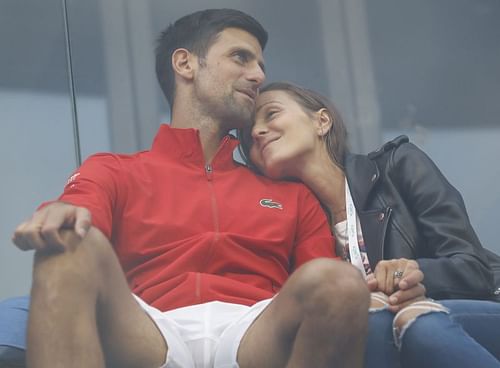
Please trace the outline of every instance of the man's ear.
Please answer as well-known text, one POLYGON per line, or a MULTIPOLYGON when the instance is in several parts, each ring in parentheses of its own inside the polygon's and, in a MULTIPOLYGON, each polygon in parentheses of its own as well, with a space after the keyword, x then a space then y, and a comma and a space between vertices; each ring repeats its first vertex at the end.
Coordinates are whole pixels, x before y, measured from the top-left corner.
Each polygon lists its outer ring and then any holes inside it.
POLYGON ((316 114, 316 118, 315 120, 317 132, 318 136, 322 137, 326 135, 330 130, 332 126, 333 122, 330 114, 326 108, 322 108, 315 113, 316 114))
POLYGON ((184 48, 180 48, 175 50, 172 54, 172 67, 176 75, 189 80, 193 78, 195 66, 197 65, 196 58, 190 51, 184 48))

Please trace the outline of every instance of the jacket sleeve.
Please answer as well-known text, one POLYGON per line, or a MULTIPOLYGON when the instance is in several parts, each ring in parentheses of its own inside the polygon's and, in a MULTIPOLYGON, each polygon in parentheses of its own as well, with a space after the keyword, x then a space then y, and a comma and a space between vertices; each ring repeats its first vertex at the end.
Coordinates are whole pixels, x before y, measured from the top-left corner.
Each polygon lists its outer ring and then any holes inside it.
POLYGON ((421 150, 411 143, 404 143, 393 151, 390 174, 402 197, 416 221, 417 228, 423 240, 421 244, 416 244, 418 256, 417 261, 424 274, 424 284, 430 297, 435 298, 489 298, 493 289, 493 277, 484 251, 470 223, 461 194, 447 180, 431 159, 421 150))
POLYGON ((121 163, 116 155, 104 153, 106 154, 96 154, 90 157, 71 175, 66 184, 63 191, 58 200, 88 209, 91 214, 92 225, 96 227, 100 230, 111 240, 112 230, 113 213, 116 205, 120 190, 121 163))

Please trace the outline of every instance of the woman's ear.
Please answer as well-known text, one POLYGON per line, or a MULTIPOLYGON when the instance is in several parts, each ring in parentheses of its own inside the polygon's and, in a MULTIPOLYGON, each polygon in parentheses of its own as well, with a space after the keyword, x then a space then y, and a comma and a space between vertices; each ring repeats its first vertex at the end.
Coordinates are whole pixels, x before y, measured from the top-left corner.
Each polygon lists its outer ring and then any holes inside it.
POLYGON ((324 137, 330 130, 332 126, 333 122, 330 114, 326 108, 322 108, 316 112, 316 123, 317 133, 320 137, 324 137))
POLYGON ((172 54, 172 67, 176 75, 177 75, 185 79, 192 79, 194 76, 194 69, 197 64, 196 60, 196 56, 194 55, 188 50, 184 48, 180 48, 175 50, 172 54))

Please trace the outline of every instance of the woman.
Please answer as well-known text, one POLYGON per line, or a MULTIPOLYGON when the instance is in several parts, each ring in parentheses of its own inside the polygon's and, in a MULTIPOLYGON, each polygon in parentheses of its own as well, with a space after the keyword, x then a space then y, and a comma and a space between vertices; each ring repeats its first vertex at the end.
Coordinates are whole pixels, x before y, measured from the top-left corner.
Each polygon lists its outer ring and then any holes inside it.
MULTIPOLYGON (((241 133, 243 153, 262 174, 278 179, 298 179, 310 187, 327 210, 337 242, 337 254, 352 263, 370 278, 374 270, 380 297, 374 297, 372 305, 382 307, 390 302, 386 299, 399 286, 398 281, 406 271, 406 267, 418 265, 425 277, 423 282, 430 297, 438 299, 488 299, 494 290, 492 275, 486 256, 471 226, 461 197, 457 190, 449 184, 431 160, 405 137, 399 137, 369 155, 354 155, 347 152, 345 126, 333 105, 317 93, 286 83, 274 83, 261 90, 257 103, 256 119, 251 131, 241 133)), ((439 304, 425 302, 411 305, 397 314, 394 327, 407 333, 394 335, 403 341, 400 359, 404 366, 449 366, 498 366, 498 361, 478 345, 443 313, 427 313, 439 310, 439 304), (429 355, 443 341, 455 344, 454 353, 429 355), (398 323, 398 317, 403 314, 404 323, 398 323), (406 323, 414 323, 407 329, 406 323), (430 331, 430 336, 422 336, 430 331)), ((382 335, 387 336, 394 315, 386 308, 372 316, 377 327, 371 330, 368 342, 367 363, 374 360, 374 356, 381 353, 397 357, 397 352, 378 336, 383 329, 382 335)), ((450 308, 473 312, 476 301, 457 301, 447 303, 450 308)), ((498 324, 500 311, 496 303, 479 302, 479 307, 487 310, 498 324)), ((487 336, 483 341, 496 347, 496 338, 487 336)))

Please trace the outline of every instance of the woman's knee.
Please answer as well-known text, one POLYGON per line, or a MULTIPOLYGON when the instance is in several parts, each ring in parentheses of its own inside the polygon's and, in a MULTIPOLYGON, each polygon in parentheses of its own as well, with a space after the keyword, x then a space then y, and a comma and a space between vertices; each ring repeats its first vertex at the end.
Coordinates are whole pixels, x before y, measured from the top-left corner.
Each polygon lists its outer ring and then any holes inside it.
POLYGON ((396 345, 399 347, 409 339, 413 339, 410 345, 415 346, 415 344, 426 343, 430 336, 428 334, 438 328, 443 321, 451 321, 447 315, 449 311, 440 304, 432 301, 420 301, 412 304, 402 309, 394 318, 393 324, 394 338, 396 345), (411 338, 417 336, 417 338, 411 338))

